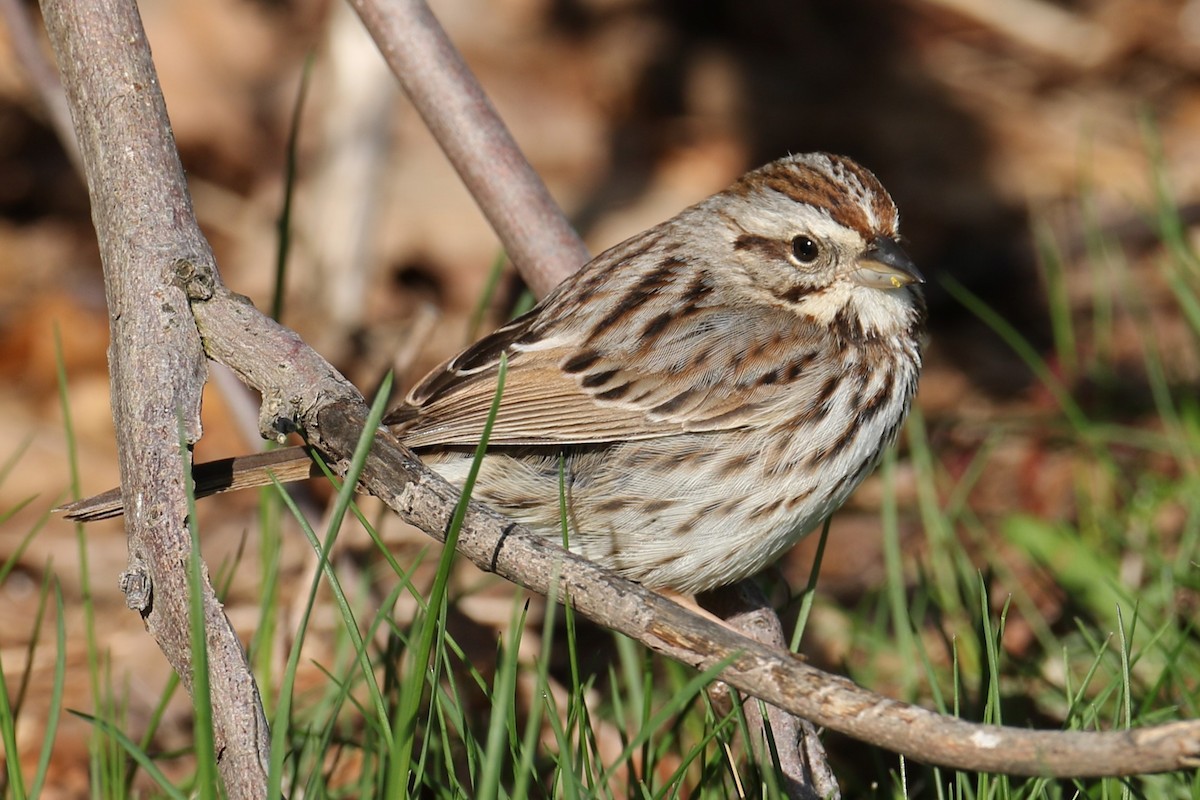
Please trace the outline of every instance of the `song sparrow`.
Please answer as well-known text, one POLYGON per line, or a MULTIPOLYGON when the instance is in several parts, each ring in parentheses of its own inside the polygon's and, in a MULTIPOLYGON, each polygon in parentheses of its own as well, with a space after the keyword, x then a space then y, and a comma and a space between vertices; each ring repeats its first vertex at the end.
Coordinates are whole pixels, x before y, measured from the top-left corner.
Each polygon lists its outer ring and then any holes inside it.
MULTIPOLYGON (((762 569, 835 510, 872 469, 897 434, 917 388, 925 316, 921 276, 897 242, 898 210, 876 176, 847 158, 819 153, 787 157, 747 174, 726 190, 601 254, 562 284, 532 311, 479 341, 429 374, 384 421, 438 473, 461 486, 492 401, 501 353, 507 354, 507 383, 473 495, 541 534, 561 538, 560 485, 565 492, 570 548, 648 586, 692 593, 735 582, 762 569)), ((308 474, 307 459, 298 447, 196 469, 200 493, 268 483, 268 468, 286 480, 308 474)), ((121 512, 111 500, 106 504, 86 500, 67 508, 73 517, 91 519, 121 512)))

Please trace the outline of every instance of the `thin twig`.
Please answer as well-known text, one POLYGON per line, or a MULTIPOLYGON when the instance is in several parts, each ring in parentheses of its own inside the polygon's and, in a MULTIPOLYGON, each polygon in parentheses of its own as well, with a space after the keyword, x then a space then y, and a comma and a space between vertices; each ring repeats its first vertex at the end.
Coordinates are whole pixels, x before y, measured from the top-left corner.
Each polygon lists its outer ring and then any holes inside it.
POLYGON ((540 178, 530 167, 482 89, 423 0, 350 0, 404 89, 491 224, 524 279, 537 295, 542 296, 588 261, 587 248, 557 207, 540 178))

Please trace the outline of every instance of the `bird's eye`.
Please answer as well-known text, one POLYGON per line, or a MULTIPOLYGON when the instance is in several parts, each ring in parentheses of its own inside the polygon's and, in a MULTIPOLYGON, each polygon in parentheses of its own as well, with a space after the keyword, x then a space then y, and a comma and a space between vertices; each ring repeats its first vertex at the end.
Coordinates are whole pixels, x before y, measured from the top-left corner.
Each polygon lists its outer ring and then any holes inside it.
POLYGON ((802 234, 792 239, 792 251, 795 258, 799 263, 807 265, 816 261, 820 254, 820 249, 817 243, 811 238, 802 234))

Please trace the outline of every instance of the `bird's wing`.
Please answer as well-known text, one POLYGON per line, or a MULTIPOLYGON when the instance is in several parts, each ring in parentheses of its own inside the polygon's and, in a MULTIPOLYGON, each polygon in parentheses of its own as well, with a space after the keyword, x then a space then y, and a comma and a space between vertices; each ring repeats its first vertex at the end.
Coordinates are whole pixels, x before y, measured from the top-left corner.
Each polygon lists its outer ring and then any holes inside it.
POLYGON ((468 445, 478 442, 496 390, 501 354, 507 357, 505 387, 489 441, 495 445, 545 445, 653 438, 690 431, 713 431, 748 426, 762 420, 789 391, 798 408, 822 403, 832 395, 837 371, 815 337, 793 314, 743 310, 683 301, 684 289, 664 287, 639 298, 615 295, 586 314, 576 307, 574 316, 564 303, 549 303, 491 334, 430 373, 387 420, 411 446, 468 445))

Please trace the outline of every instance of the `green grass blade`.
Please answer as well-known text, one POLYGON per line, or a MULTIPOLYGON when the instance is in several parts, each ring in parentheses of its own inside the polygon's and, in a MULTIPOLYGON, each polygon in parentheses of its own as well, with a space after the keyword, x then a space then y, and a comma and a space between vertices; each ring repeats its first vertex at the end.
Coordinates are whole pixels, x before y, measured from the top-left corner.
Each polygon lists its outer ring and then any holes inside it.
POLYGON ((291 242, 291 223, 294 193, 297 173, 297 154, 301 117, 305 105, 315 57, 311 51, 305 59, 296 99, 293 105, 285 151, 284 190, 283 202, 277 223, 277 246, 274 288, 271 305, 271 317, 281 321, 285 294, 287 264, 291 242))
POLYGON ((1069 382, 1078 376, 1078 353, 1071 305, 1066 282, 1064 260, 1048 224, 1040 221, 1034 225, 1033 235, 1046 286, 1047 302, 1055 351, 1064 375, 1069 382))
MULTIPOLYGON (((180 684, 179 676, 172 670, 157 703, 152 711, 145 730, 138 745, 142 750, 148 750, 161 725, 169 704, 180 684)), ((128 780, 132 781, 135 773, 131 772, 128 780)))
MULTIPOLYGON (((90 566, 86 535, 82 523, 75 523, 74 529, 78 562, 80 605, 83 617, 84 641, 89 683, 93 705, 98 708, 101 699, 99 646, 97 640, 93 595, 90 584, 90 566)), ((69 474, 69 495, 72 500, 80 498, 82 493, 78 452, 72 412, 68 396, 68 382, 60 330, 57 323, 54 327, 54 345, 57 391, 64 433, 69 474)), ((89 738, 89 758, 94 762, 100 758, 101 743, 98 734, 89 738)))
POLYGON ((188 800, 188 796, 175 787, 173 783, 161 770, 152 758, 141 748, 124 734, 119 727, 106 720, 77 711, 68 711, 73 715, 91 724, 105 735, 115 740, 118 744, 158 786, 166 797, 176 800, 188 800))
MULTIPOLYGON (((391 387, 391 376, 387 375, 373 403, 344 481, 340 487, 331 514, 325 542, 321 543, 294 501, 276 481, 276 486, 282 500, 294 516, 318 555, 318 566, 313 575, 305 605, 280 684, 278 698, 272 724, 271 760, 268 773, 268 796, 277 797, 282 795, 283 765, 287 742, 286 737, 291 727, 294 688, 300 655, 316 600, 322 576, 330 579, 331 585, 338 583, 328 563, 328 558, 345 513, 350 506, 356 486, 376 431, 384 412, 391 387)), ((379 734, 391 745, 386 706, 378 687, 374 682, 374 673, 368 662, 364 668, 379 719, 379 734)), ((351 613, 345 630, 358 637, 355 647, 365 656, 365 648, 351 613)))
POLYGON ((1122 698, 1119 724, 1126 729, 1133 727, 1133 688, 1130 651, 1132 636, 1132 630, 1127 630, 1121 608, 1118 604, 1116 608, 1119 651, 1121 663, 1121 680, 1122 698))
POLYGON ((46 728, 33 784, 30 791, 30 798, 37 798, 42 790, 49 767, 61 713, 66 672, 66 654, 67 650, 65 617, 61 586, 56 579, 54 585, 56 621, 56 645, 53 680, 46 720, 46 728))
POLYGON ((1064 415, 1076 431, 1082 435, 1090 434, 1091 422, 1067 389, 1032 345, 1007 321, 981 299, 956 280, 945 275, 942 279, 943 285, 950 295, 992 329, 1022 360, 1053 396, 1064 415))
POLYGON ((469 345, 478 339, 484 318, 494 298, 504 272, 503 268, 507 261, 507 254, 502 250, 497 253, 487 273, 483 289, 469 317, 466 340, 469 345))
MULTIPOLYGON (((294 690, 300 655, 306 636, 314 607, 322 573, 321 569, 316 569, 312 577, 307 598, 297 626, 296 633, 280 680, 271 725, 271 755, 268 772, 268 798, 282 797, 284 762, 288 749, 288 737, 293 725, 292 713, 294 690)), ((311 541, 317 539, 303 515, 296 509, 297 519, 311 541)), ((284 503, 289 503, 290 498, 284 497, 284 503)))
POLYGON ((262 487, 259 491, 259 534, 258 541, 259 563, 259 604, 257 622, 248 647, 248 655, 258 682, 265 712, 269 717, 274 712, 269 703, 275 695, 273 683, 273 667, 276 655, 276 639, 280 602, 280 583, 283 553, 280 509, 283 507, 275 487, 262 487))
POLYGON ((409 778, 415 743, 416 721, 426 682, 426 673, 443 609, 456 543, 485 452, 495 418, 499 409, 507 372, 507 357, 502 353, 498 371, 496 391, 476 449, 474 459, 463 486, 460 499, 453 513, 428 602, 428 611, 421 619, 417 639, 417 646, 412 663, 411 679, 397 711, 396 727, 398 731, 388 782, 390 796, 408 797, 411 789, 409 778))
POLYGON ((800 606, 797 614, 797 618, 789 646, 792 652, 797 652, 809 619, 816 594, 818 580, 831 527, 832 515, 825 519, 820 532, 817 546, 807 582, 801 593, 800 606))
POLYGON ((518 798, 527 797, 529 784, 537 778, 533 765, 538 737, 551 695, 549 668, 555 645, 554 626, 558 609, 557 598, 557 574, 551 582, 551 592, 547 599, 542 626, 542 641, 540 655, 537 661, 534 679, 535 690, 532 699, 532 705, 528 711, 512 788, 512 796, 518 798))
POLYGON ((722 659, 694 677, 672 696, 664 706, 641 726, 610 765, 605 768, 597 782, 598 786, 607 786, 617 769, 622 769, 633 753, 638 749, 659 729, 669 720, 694 700, 697 695, 729 665, 738 658, 739 653, 733 653, 722 659))
POLYGON ((979 596, 982 631, 988 676, 988 682, 984 720, 989 723, 999 725, 1003 723, 1000 688, 1001 664, 999 643, 1002 639, 1007 612, 1009 605, 1007 600, 998 621, 993 628, 986 581, 983 574, 979 572, 979 596))
MULTIPOLYGON (((887 599, 897 648, 900 652, 912 653, 914 646, 904 569, 895 494, 895 453, 891 447, 884 454, 880 470, 883 479, 884 493, 882 507, 883 549, 885 566, 887 599)), ((917 678, 917 664, 911 660, 905 660, 901 676, 901 681, 906 695, 911 694, 917 678)))
POLYGON ((204 579, 200 549, 199 533, 196 521, 194 486, 190 465, 190 460, 182 418, 178 422, 181 461, 184 467, 187 487, 188 523, 191 545, 187 567, 189 595, 188 600, 191 654, 194 743, 197 763, 196 790, 201 798, 216 798, 220 796, 214 737, 212 702, 209 677, 205 606, 204 601, 204 579))
MULTIPOLYGON (((37 606, 33 616, 29 641, 26 650, 24 666, 21 681, 11 702, 13 718, 20 718, 31 681, 35 673, 36 654, 41 638, 40 634, 44 620, 47 604, 53 584, 53 562, 49 560, 43 571, 43 580, 39 593, 37 606)), ((31 796, 35 793, 31 791, 31 796)))
MULTIPOLYGON (((324 576, 344 624, 344 632, 351 638, 355 657, 361 672, 367 683, 369 696, 375 712, 374 723, 385 740, 389 735, 387 710, 382 693, 376 681, 365 641, 358 627, 357 621, 343 588, 328 558, 335 540, 338 526, 331 525, 323 544, 309 525, 302 523, 301 527, 310 545, 320 555, 317 576, 324 576)), ((304 515, 279 484, 286 507, 299 518, 304 515)))
MULTIPOLYGON (((21 540, 0 567, 0 584, 2 584, 10 573, 20 562, 21 557, 50 517, 47 512, 21 540)), ((30 504, 36 498, 30 497, 15 505, 8 513, 0 514, 0 523, 4 522, 17 512, 30 504)))
POLYGON ((519 670, 518 655, 529 602, 524 602, 520 613, 515 615, 510 625, 508 646, 504 650, 497 665, 494 687, 491 697, 491 704, 482 771, 475 796, 479 800, 492 800, 499 796, 500 779, 507 755, 504 751, 508 740, 509 724, 515 721, 510 718, 514 707, 517 678, 519 670))
POLYGON ((10 703, 7 685, 5 679, 2 658, 0 658, 0 739, 3 743, 6 756, 5 760, 8 782, 8 790, 14 800, 24 800, 27 796, 23 777, 20 767, 20 761, 15 734, 16 717, 14 709, 10 703))
POLYGON ((347 512, 353 504, 358 482, 377 429, 382 421, 391 391, 393 377, 389 372, 382 383, 368 415, 367 421, 330 514, 325 543, 321 556, 320 568, 325 574, 344 620, 346 633, 350 636, 359 655, 359 663, 378 717, 384 739, 390 743, 391 732, 388 726, 388 713, 360 632, 346 597, 328 559, 338 531, 347 512))

